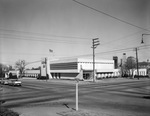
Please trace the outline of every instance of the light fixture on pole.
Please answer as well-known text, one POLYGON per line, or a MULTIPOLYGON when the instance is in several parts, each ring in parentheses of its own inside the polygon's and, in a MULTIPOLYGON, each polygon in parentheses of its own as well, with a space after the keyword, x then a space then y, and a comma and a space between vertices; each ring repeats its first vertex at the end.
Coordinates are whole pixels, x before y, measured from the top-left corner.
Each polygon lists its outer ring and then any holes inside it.
POLYGON ((141 43, 142 45, 144 43, 143 38, 144 35, 150 35, 150 34, 142 34, 142 38, 141 43))

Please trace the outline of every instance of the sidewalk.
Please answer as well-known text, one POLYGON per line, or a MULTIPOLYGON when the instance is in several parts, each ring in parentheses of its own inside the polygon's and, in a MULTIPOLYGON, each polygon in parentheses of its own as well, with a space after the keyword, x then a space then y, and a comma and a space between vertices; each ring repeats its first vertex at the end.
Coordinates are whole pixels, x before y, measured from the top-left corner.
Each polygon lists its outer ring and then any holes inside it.
POLYGON ((27 107, 23 107, 13 108, 12 110, 19 113, 20 115, 21 116, 115 116, 117 115, 112 115, 111 112, 107 111, 108 112, 99 109, 94 111, 90 110, 89 109, 91 108, 85 109, 80 108, 77 112, 76 110, 71 108, 67 108, 64 106, 58 105, 54 105, 56 106, 36 106, 32 107, 32 106, 27 107))

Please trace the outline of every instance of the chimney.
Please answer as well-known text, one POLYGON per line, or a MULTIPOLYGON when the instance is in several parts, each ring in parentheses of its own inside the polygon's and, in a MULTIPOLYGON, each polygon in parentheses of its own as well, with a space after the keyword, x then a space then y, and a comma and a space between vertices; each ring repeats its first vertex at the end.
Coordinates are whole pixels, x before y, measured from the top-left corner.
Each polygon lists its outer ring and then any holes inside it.
POLYGON ((113 56, 114 64, 114 69, 117 69, 118 67, 118 57, 117 56, 113 56))
POLYGON ((122 63, 125 64, 126 60, 126 53, 123 53, 122 63))

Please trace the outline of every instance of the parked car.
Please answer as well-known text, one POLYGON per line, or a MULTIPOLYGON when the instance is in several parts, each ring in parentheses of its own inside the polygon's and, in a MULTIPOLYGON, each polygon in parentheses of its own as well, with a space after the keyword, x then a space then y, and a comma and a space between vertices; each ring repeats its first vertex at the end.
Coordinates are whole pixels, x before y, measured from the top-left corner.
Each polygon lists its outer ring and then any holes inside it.
POLYGON ((8 85, 8 79, 3 78, 1 81, 1 84, 8 85))
POLYGON ((1 83, 3 78, 0 78, 0 83, 1 83))
POLYGON ((21 86, 21 84, 22 84, 20 80, 16 79, 10 79, 8 82, 9 85, 16 86, 21 86))

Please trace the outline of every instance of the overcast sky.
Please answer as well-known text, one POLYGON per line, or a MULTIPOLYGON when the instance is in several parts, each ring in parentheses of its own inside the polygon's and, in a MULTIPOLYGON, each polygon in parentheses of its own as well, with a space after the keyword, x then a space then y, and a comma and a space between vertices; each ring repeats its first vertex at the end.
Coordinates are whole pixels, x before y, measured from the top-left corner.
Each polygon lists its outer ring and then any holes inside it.
POLYGON ((28 62, 32 62, 40 60, 44 57, 51 57, 51 59, 65 58, 71 57, 92 56, 92 38, 99 38, 100 44, 96 49, 96 58, 103 59, 112 59, 113 56, 118 56, 119 60, 124 52, 129 56, 135 56, 134 48, 139 46, 138 55, 140 61, 145 61, 150 58, 150 36, 144 36, 144 44, 140 44, 142 37, 143 33, 150 33, 150 0, 76 0, 77 2, 70 0, 0 0, 0 62, 8 64, 14 64, 17 60, 22 59, 28 62), (49 49, 53 49, 53 53, 49 53, 49 49))

